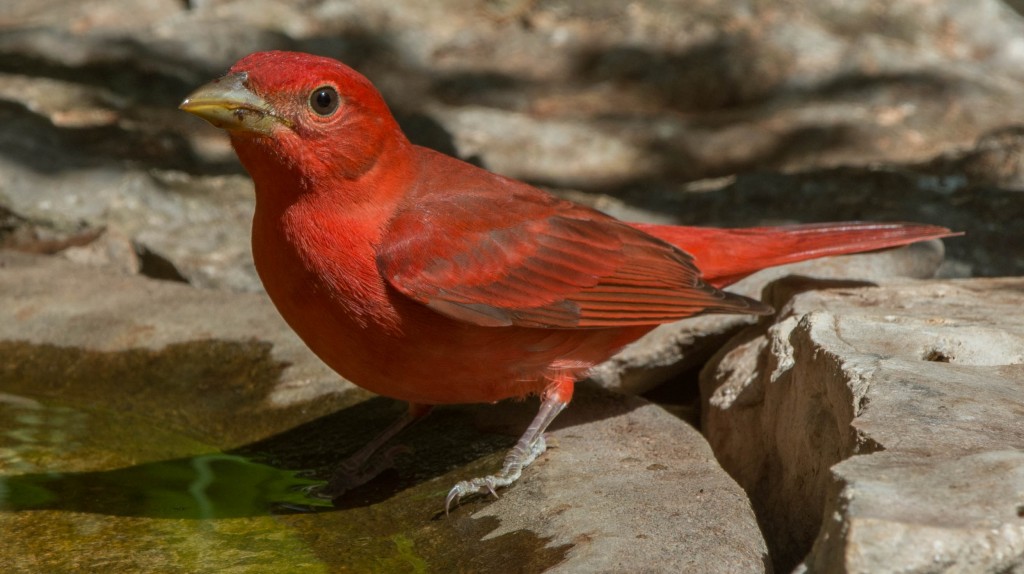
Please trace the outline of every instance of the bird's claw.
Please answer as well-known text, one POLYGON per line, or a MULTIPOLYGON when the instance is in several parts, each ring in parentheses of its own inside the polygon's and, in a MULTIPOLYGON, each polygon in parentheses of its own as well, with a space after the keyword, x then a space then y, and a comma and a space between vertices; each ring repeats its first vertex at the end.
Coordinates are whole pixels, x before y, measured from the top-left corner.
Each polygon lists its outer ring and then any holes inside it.
POLYGON ((460 500, 463 496, 474 494, 490 494, 496 499, 500 498, 496 491, 496 487, 505 486, 514 482, 515 478, 505 479, 499 475, 493 475, 460 482, 451 489, 446 497, 445 504, 445 514, 448 515, 453 501, 457 507, 460 500))
POLYGON ((525 452, 518 451, 514 448, 506 458, 502 469, 498 474, 458 482, 447 494, 445 502, 445 514, 448 515, 453 502, 457 505, 463 496, 478 494, 491 494, 496 499, 500 498, 496 489, 510 485, 520 477, 523 469, 530 464, 542 453, 546 450, 547 445, 543 436, 538 436, 525 452))

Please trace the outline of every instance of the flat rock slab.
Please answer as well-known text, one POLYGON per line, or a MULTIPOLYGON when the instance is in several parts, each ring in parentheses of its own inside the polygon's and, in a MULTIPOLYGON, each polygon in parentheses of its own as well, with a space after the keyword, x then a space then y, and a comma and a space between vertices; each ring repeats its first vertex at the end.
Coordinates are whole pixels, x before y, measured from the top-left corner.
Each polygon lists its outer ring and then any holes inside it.
POLYGON ((0 531, 5 532, 0 561, 9 572, 88 570, 193 572, 198 570, 262 572, 399 571, 593 571, 760 572, 769 570, 766 546, 744 492, 717 464, 707 443, 695 429, 647 402, 582 384, 571 407, 556 422, 550 435, 551 448, 498 500, 469 498, 446 519, 442 511, 445 492, 458 480, 493 472, 536 410, 536 401, 441 409, 399 440, 411 449, 390 472, 330 503, 307 497, 302 490, 325 480, 332 466, 401 414, 404 405, 359 391, 322 366, 287 329, 263 295, 211 292, 175 283, 113 274, 57 258, 0 252, 0 531))
POLYGON ((549 436, 555 446, 538 466, 532 479, 471 515, 474 519, 499 519, 503 523, 489 538, 525 529, 535 531, 552 545, 570 545, 564 561, 549 572, 771 572, 770 561, 747 497, 721 469, 699 431, 640 399, 585 390, 556 422, 549 436))
MULTIPOLYGON (((6 356, 12 365, 15 357, 29 368, 46 357, 52 362, 65 349, 66 376, 73 379, 77 366, 102 365, 106 371, 146 368, 146 363, 163 366, 159 392, 152 390, 156 383, 138 380, 133 384, 124 379, 121 389, 102 389, 123 394, 132 391, 158 401, 174 400, 192 416, 221 421, 217 431, 226 445, 255 438, 251 431, 255 420, 264 434, 272 434, 298 422, 288 418, 301 411, 306 420, 332 412, 367 396, 320 362, 289 329, 264 294, 238 294, 194 288, 178 283, 110 273, 108 269, 72 264, 58 257, 33 257, 9 251, 0 253, 0 340, 11 347, 6 356), (202 363, 219 362, 221 381, 197 370, 184 367, 192 360, 202 363), (239 395, 251 395, 246 399, 255 403, 245 414, 222 408, 239 395), (251 430, 249 435, 239 435, 234 429, 243 424, 251 430), (252 366, 250 374, 244 371, 246 363, 252 366)), ((62 397, 69 391, 61 386, 57 373, 41 371, 33 392, 49 392, 62 397)), ((83 400, 102 392, 83 388, 83 400)))
POLYGON ((777 283, 770 297, 778 304, 787 301, 778 317, 740 333, 702 372, 702 393, 707 399, 703 427, 721 463, 751 495, 779 571, 803 562, 802 569, 815 572, 1015 572, 1024 567, 1024 339, 1020 316, 1024 295, 1024 278, 897 283, 874 288, 844 288, 804 292, 814 283, 793 280, 777 283))
POLYGON ((830 516, 800 572, 827 572, 842 571, 854 573, 905 572, 1015 573, 1024 571, 1024 454, 1019 448, 943 457, 912 456, 899 452, 854 457, 834 467, 838 489, 826 513, 830 516))

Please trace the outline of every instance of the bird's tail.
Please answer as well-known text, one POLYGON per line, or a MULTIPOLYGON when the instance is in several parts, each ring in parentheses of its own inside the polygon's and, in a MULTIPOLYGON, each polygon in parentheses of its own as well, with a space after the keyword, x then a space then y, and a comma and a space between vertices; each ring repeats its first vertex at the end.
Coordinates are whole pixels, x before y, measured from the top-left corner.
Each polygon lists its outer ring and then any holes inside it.
POLYGON ((636 228, 678 247, 693 256, 706 282, 720 288, 739 280, 761 269, 815 258, 868 251, 904 245, 924 240, 961 235, 939 226, 911 223, 842 222, 771 227, 724 229, 643 224, 633 224, 636 228))

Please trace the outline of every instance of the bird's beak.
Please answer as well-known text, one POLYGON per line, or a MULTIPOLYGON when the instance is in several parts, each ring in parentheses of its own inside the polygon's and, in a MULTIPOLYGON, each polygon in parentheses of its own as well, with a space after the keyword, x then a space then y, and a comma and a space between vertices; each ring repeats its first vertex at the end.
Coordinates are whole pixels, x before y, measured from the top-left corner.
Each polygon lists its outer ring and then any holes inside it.
POLYGON ((197 89, 184 99, 178 108, 206 120, 216 127, 231 131, 247 132, 271 136, 275 128, 282 125, 290 128, 292 123, 277 114, 273 107, 247 87, 247 74, 242 72, 225 75, 197 89))

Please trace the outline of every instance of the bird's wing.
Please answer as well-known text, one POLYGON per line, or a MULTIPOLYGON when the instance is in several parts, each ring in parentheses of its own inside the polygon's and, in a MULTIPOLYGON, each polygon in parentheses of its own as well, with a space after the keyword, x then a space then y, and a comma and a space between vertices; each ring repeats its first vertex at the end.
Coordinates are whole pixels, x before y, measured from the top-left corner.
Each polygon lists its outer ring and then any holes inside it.
POLYGON ((563 201, 526 186, 513 186, 515 190, 504 194, 464 192, 420 197, 397 210, 378 250, 378 268, 396 290, 444 315, 478 325, 559 328, 594 328, 661 324, 704 312, 764 313, 771 310, 757 301, 719 290, 704 283, 689 254, 597 211, 563 201))

